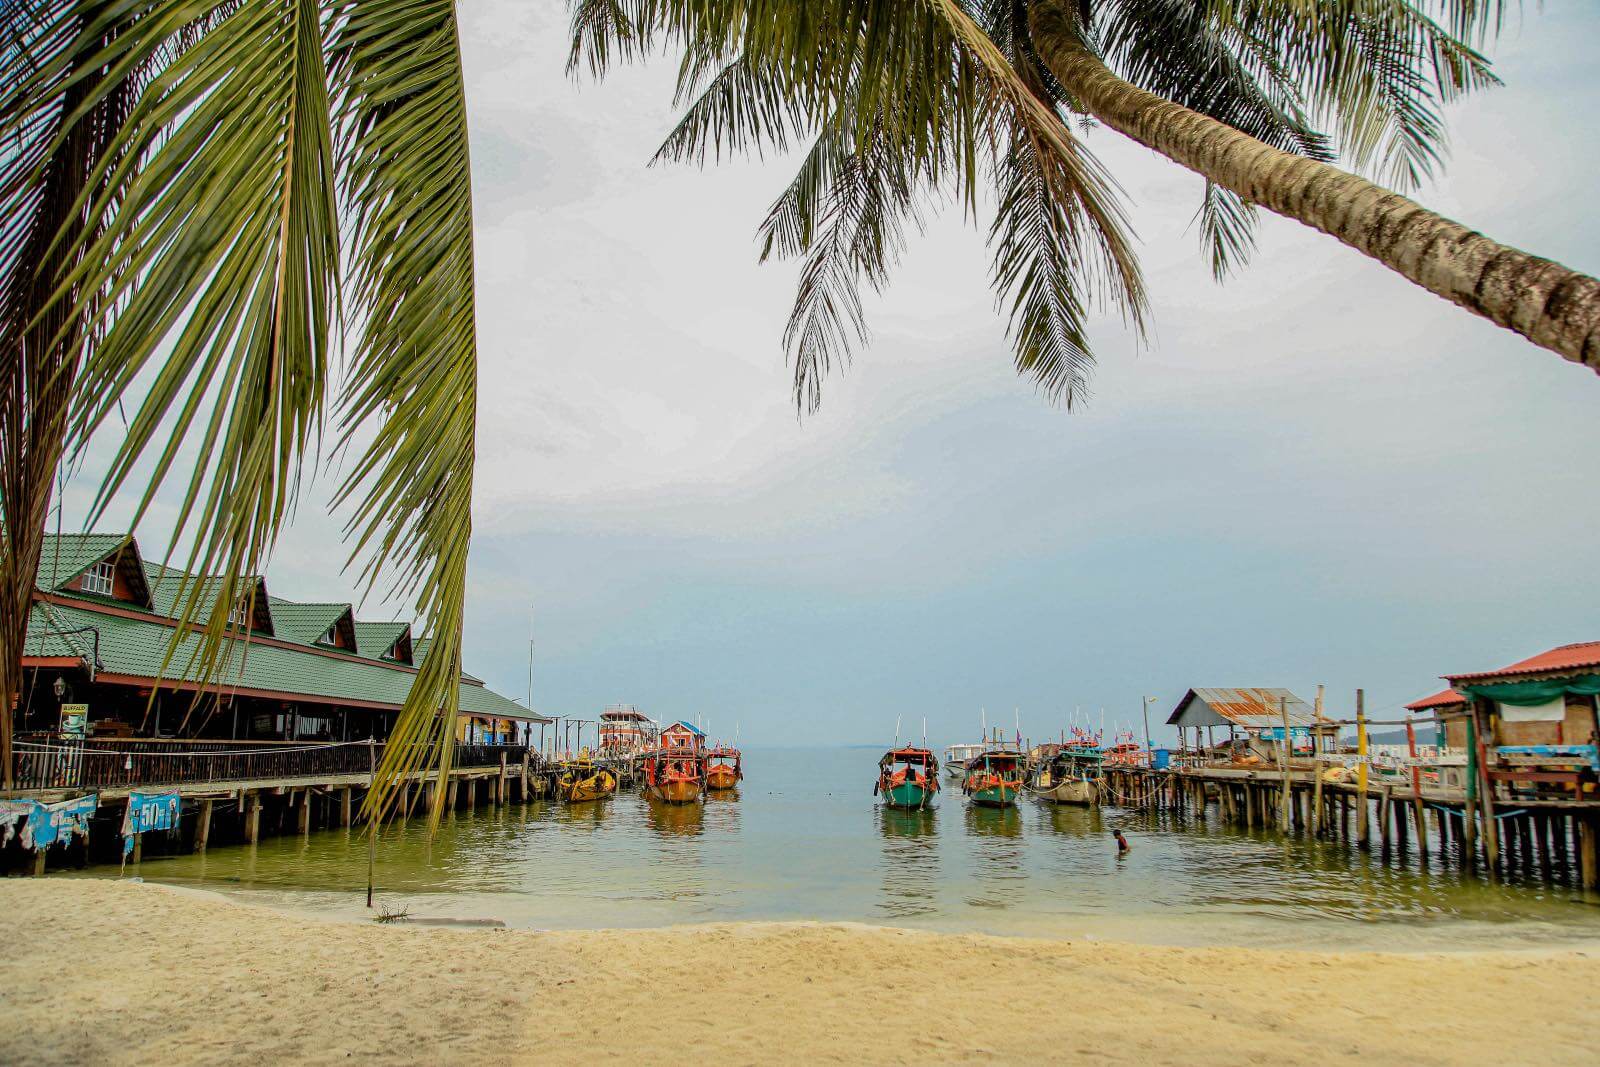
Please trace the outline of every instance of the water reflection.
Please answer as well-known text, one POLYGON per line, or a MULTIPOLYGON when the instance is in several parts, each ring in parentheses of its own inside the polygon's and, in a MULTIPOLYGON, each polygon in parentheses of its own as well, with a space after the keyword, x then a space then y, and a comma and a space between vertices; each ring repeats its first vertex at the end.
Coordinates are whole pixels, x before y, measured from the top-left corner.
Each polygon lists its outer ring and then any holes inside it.
POLYGON ((891 918, 904 918, 935 913, 938 909, 939 859, 936 815, 933 809, 909 810, 882 804, 879 808, 879 827, 882 840, 881 893, 878 910, 891 918))
POLYGON ((995 808, 969 804, 965 810, 964 820, 971 845, 971 872, 974 884, 966 902, 975 907, 993 909, 1009 909, 1022 902, 1027 877, 1022 836, 1023 817, 1015 806, 995 808))
POLYGON ((701 803, 681 804, 669 804, 646 800, 648 828, 659 837, 697 837, 704 831, 705 809, 701 803))
POLYGON ((1108 834, 1109 830, 1104 824, 1100 807, 1053 804, 1044 804, 1045 824, 1055 833, 1081 837, 1108 834))

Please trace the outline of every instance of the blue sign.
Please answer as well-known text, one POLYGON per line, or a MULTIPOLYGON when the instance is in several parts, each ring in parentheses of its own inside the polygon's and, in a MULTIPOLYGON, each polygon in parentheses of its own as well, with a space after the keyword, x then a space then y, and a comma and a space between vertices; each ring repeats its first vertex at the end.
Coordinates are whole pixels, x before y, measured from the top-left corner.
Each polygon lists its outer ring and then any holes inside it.
POLYGON ((123 852, 125 857, 132 852, 134 835, 156 830, 178 828, 181 817, 181 799, 176 791, 162 793, 130 792, 122 830, 124 839, 123 852))
MULTIPOLYGON (((1289 727, 1291 740, 1296 743, 1305 742, 1309 743, 1310 727, 1289 727)), ((1262 728, 1260 734, 1261 740, 1283 741, 1284 731, 1282 727, 1262 728)))
POLYGON ((93 794, 48 805, 34 800, 22 832, 22 843, 25 848, 43 850, 57 843, 66 843, 73 834, 87 835, 88 821, 98 806, 98 794, 93 794))

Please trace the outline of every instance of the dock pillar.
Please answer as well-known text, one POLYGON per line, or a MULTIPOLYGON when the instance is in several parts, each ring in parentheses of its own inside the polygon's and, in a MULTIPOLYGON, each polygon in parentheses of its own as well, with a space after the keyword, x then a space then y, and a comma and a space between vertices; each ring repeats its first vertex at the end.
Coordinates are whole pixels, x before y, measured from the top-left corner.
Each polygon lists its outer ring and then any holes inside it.
MULTIPOLYGON (((135 865, 141 864, 142 856, 142 833, 134 833, 133 840, 131 862, 135 865)), ((40 850, 41 861, 44 850, 40 850)))
POLYGON ((308 788, 301 791, 300 804, 297 810, 297 830, 302 837, 308 836, 310 827, 310 810, 312 798, 311 790, 308 788))
POLYGON ((207 850, 211 825, 214 801, 208 797, 201 801, 196 827, 193 852, 203 854, 207 850))
POLYGON ((254 844, 258 842, 259 838, 260 817, 262 804, 259 793, 251 793, 248 799, 244 823, 244 838, 247 843, 254 844))
POLYGON ((353 788, 346 786, 341 790, 340 807, 340 826, 349 827, 352 822, 352 800, 353 788))
POLYGON ((1600 828, 1594 815, 1586 813, 1578 813, 1573 817, 1577 823, 1580 877, 1583 888, 1590 889, 1600 889, 1600 828))
POLYGON ((47 857, 47 849, 43 847, 39 847, 34 850, 31 872, 33 876, 42 876, 45 872, 47 857))
POLYGON ((457 809, 458 805, 459 791, 459 779, 452 777, 449 782, 447 793, 447 808, 453 812, 457 809))

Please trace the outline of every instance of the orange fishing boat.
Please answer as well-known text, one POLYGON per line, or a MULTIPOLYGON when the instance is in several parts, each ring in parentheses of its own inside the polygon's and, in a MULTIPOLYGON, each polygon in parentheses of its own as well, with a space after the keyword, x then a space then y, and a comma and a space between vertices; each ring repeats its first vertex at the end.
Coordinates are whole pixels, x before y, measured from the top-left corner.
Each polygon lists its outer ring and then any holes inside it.
POLYGON ((658 748, 645 758, 643 767, 645 792, 650 799, 672 804, 688 804, 701 799, 706 784, 706 757, 704 747, 704 733, 694 726, 681 721, 661 731, 658 748))
POLYGON ((742 779, 742 756, 739 749, 726 746, 720 746, 710 749, 706 754, 706 789, 710 791, 732 791, 742 779))

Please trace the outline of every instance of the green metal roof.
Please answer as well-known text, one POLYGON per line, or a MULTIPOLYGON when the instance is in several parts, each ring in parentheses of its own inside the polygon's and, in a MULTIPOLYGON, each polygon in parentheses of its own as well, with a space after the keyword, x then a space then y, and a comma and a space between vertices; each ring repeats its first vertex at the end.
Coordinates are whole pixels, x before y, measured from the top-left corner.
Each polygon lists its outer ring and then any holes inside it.
POLYGON ((358 621, 354 624, 357 641, 357 649, 361 655, 371 657, 382 657, 391 649, 394 644, 409 628, 408 623, 396 622, 358 621))
MULTIPOLYGON (((94 634, 70 632, 87 628, 99 634, 99 671, 180 682, 200 681, 191 661, 201 641, 198 633, 185 636, 163 671, 174 629, 160 620, 177 617, 178 591, 186 575, 181 570, 141 561, 155 610, 147 613, 140 605, 121 603, 116 606, 141 614, 135 619, 95 608, 114 601, 58 588, 131 540, 127 535, 67 535, 48 539, 37 585, 82 604, 35 603, 31 608, 24 655, 30 657, 75 657, 90 662, 94 649, 94 634)), ((230 658, 215 683, 224 690, 234 687, 297 694, 324 701, 362 701, 401 706, 416 676, 414 672, 380 657, 408 627, 401 622, 356 622, 357 652, 331 655, 312 650, 313 643, 352 608, 348 603, 306 604, 268 596, 276 639, 308 646, 303 650, 258 641, 234 640, 230 658)), ((459 690, 462 713, 548 721, 464 674, 459 690)), ((414 661, 420 665, 429 641, 414 640, 414 661)), ((214 598, 220 579, 205 578, 205 594, 214 598)))
MULTIPOLYGON (((416 675, 410 670, 378 661, 283 647, 258 641, 236 641, 217 682, 219 689, 241 688, 298 694, 330 702, 363 701, 396 706, 403 704, 416 675)), ((30 616, 27 656, 75 655, 87 659, 93 642, 89 634, 63 636, 61 631, 87 627, 100 633, 100 672, 198 683, 201 677, 190 662, 199 647, 199 634, 185 635, 166 670, 161 669, 174 630, 153 619, 135 619, 94 610, 87 602, 83 608, 36 603, 30 616)), ((459 688, 461 712, 468 714, 536 719, 528 710, 482 685, 463 681, 459 688)))
POLYGON ((344 616, 352 612, 352 605, 345 603, 307 603, 287 601, 277 597, 269 597, 269 605, 272 616, 275 636, 305 644, 314 644, 344 616))
POLYGON ((44 538, 36 584, 39 589, 53 591, 73 580, 94 564, 115 552, 132 539, 127 535, 74 534, 58 535, 46 534, 44 538))

